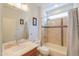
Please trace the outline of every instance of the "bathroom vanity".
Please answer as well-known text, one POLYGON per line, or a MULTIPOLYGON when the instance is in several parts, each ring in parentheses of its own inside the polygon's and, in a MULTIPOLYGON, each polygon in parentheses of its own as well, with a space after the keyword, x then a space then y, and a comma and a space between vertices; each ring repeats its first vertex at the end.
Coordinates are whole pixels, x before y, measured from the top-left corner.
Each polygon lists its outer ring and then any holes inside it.
POLYGON ((18 45, 14 44, 12 46, 12 42, 8 42, 8 44, 6 43, 4 43, 2 56, 3 55, 4 56, 34 56, 38 55, 38 53, 37 49, 38 45, 27 40, 28 41, 23 42, 19 42, 19 44, 18 45))

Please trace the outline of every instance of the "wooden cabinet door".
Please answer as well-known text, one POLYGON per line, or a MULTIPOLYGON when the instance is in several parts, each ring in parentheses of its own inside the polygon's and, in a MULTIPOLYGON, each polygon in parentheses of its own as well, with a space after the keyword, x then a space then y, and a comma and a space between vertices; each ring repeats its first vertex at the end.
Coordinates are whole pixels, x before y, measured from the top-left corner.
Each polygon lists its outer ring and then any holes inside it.
POLYGON ((38 54, 37 48, 35 48, 30 51, 22 55, 23 56, 37 56, 38 54))

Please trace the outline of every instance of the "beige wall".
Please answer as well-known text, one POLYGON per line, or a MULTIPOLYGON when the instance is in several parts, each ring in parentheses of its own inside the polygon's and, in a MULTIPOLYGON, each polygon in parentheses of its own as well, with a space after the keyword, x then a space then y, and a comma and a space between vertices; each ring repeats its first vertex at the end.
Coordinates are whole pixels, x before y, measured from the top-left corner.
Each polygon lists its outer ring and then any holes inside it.
POLYGON ((3 40, 4 42, 12 40, 26 38, 26 36, 25 38, 26 34, 25 31, 26 33, 28 29, 29 40, 32 40, 30 41, 34 40, 33 41, 39 39, 38 38, 38 26, 33 26, 32 23, 32 17, 36 17, 39 21, 38 16, 38 7, 34 5, 30 4, 27 4, 28 8, 29 9, 25 12, 20 9, 17 8, 13 6, 11 6, 8 4, 3 4, 3 9, 2 7, 3 11, 3 26, 2 24, 3 28, 3 37, 4 35, 3 40), (27 21, 27 26, 25 26, 25 24, 23 25, 20 25, 19 21, 20 23, 20 19, 24 19, 24 22, 26 23, 27 21), (24 28, 25 27, 28 27, 26 31, 24 28))
POLYGON ((4 20, 2 21, 2 26, 3 28, 2 29, 3 29, 3 42, 10 41, 10 40, 21 39, 23 37, 23 29, 24 29, 24 25, 21 25, 19 23, 20 22, 20 18, 22 18, 23 19, 26 20, 26 17, 23 11, 13 6, 11 6, 7 4, 3 4, 3 8, 2 9, 3 9, 2 19, 4 20), (19 32, 17 33, 17 32, 19 32), (18 34, 18 33, 20 33, 18 34), (18 35, 18 36, 17 35, 18 35))
MULTIPOLYGON (((28 13, 29 14, 28 17, 29 15, 27 22, 28 20, 29 33, 29 40, 33 41, 38 40, 38 26, 33 26, 32 23, 32 18, 34 17, 38 18, 36 19, 39 20, 39 7, 36 6, 32 4, 28 4, 28 10, 29 8, 28 13)), ((37 25, 38 25, 38 24, 37 23, 37 25)))

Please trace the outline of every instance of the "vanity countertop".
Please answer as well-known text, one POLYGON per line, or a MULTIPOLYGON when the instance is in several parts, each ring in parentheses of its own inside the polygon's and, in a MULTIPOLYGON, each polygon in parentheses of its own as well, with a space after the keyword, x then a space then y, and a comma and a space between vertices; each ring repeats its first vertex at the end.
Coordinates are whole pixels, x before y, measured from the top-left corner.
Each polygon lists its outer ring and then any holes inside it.
POLYGON ((20 56, 24 54, 25 53, 27 53, 38 46, 38 44, 33 43, 29 41, 25 41, 27 42, 24 42, 20 44, 13 46, 10 48, 4 49, 3 47, 3 51, 2 55, 5 56, 20 56))

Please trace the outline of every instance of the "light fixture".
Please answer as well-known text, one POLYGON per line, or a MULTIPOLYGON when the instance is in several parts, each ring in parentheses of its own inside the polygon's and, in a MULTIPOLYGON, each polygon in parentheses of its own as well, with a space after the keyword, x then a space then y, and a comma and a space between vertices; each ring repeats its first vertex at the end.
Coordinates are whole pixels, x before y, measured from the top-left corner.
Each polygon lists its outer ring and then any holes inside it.
POLYGON ((27 11, 28 11, 28 5, 26 4, 22 4, 21 7, 22 10, 27 11))
POLYGON ((18 8, 25 11, 28 11, 28 5, 27 4, 15 3, 7 3, 18 8))

